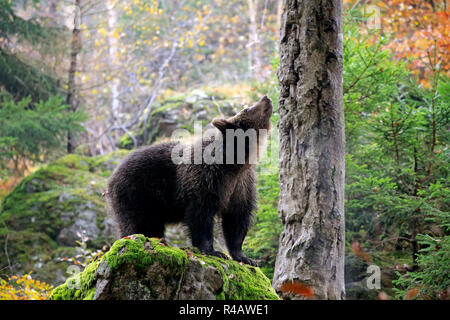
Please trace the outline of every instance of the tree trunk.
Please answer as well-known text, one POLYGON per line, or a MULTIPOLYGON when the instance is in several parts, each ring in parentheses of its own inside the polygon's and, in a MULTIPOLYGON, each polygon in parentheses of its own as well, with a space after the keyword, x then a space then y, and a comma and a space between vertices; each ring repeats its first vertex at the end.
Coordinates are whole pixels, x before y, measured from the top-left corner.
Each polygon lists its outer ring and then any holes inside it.
POLYGON ((276 262, 273 285, 283 298, 302 299, 311 295, 285 288, 295 288, 295 285, 282 286, 293 282, 301 285, 296 288, 306 288, 317 299, 345 299, 344 274, 344 250, 345 240, 344 207, 345 146, 344 133, 344 114, 342 96, 343 45, 342 34, 342 5, 340 0, 321 1, 317 0, 285 0, 282 19, 280 42, 280 66, 278 72, 280 87, 279 109, 280 169, 279 175, 280 183, 279 212, 284 228, 280 238, 280 244, 276 262))
POLYGON ((249 30, 249 41, 247 45, 248 47, 248 58, 249 68, 248 70, 250 78, 255 78, 260 74, 262 65, 261 60, 260 43, 258 31, 257 20, 257 1, 253 0, 248 0, 248 5, 249 9, 248 14, 250 19, 249 30))
MULTIPOLYGON (((77 68, 77 61, 78 55, 81 49, 81 42, 80 31, 79 27, 81 16, 80 8, 81 8, 80 0, 75 0, 74 5, 74 24, 72 32, 71 47, 70 64, 68 73, 68 77, 66 103, 70 106, 68 111, 75 112, 77 109, 77 103, 75 97, 76 90, 75 77, 76 72, 77 68)), ((76 145, 75 144, 73 133, 69 131, 68 133, 67 152, 70 153, 74 153, 76 145)))
MULTIPOLYGON (((120 83, 119 77, 116 75, 110 83, 111 99, 111 104, 110 117, 113 124, 122 116, 119 109, 120 105, 119 93, 120 83)), ((120 63, 120 62, 116 55, 118 51, 118 41, 115 37, 111 36, 108 38, 109 50, 109 61, 110 70, 116 72, 120 63)), ((107 4, 108 12, 108 24, 109 30, 113 30, 117 25, 117 20, 116 0, 108 0, 107 4)), ((117 149, 116 145, 120 138, 120 135, 118 130, 113 131, 114 137, 111 137, 115 143, 110 146, 113 151, 117 149)))

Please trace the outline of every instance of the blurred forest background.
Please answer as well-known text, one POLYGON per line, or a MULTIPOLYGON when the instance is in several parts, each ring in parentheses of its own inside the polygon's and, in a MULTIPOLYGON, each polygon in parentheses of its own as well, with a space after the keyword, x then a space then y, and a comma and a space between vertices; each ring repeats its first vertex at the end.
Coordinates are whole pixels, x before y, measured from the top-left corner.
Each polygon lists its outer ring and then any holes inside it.
MULTIPOLYGON (((46 299, 52 286, 62 283, 68 277, 67 268, 72 265, 83 267, 92 258, 102 254, 114 240, 113 225, 106 214, 102 194, 108 177, 118 162, 130 149, 167 139, 176 128, 192 129, 193 121, 200 120, 206 124, 218 115, 230 115, 267 93, 274 102, 273 126, 276 131, 278 90, 277 75, 281 0, 106 0, 33 0, 0 0, 0 299, 46 299)), ((413 1, 407 0, 364 1, 344 0, 344 100, 346 128, 346 287, 348 299, 450 299, 450 205, 449 172, 450 104, 449 8, 446 0, 413 1), (381 273, 380 288, 367 288, 368 265, 380 266, 381 273)), ((277 163, 262 160, 258 182, 259 206, 254 225, 244 244, 246 255, 258 260, 264 274, 272 278, 281 227, 277 212, 279 186, 277 163)), ((169 241, 176 245, 186 243, 179 226, 168 230, 169 241)), ((274 137, 269 143, 278 144, 274 137)))

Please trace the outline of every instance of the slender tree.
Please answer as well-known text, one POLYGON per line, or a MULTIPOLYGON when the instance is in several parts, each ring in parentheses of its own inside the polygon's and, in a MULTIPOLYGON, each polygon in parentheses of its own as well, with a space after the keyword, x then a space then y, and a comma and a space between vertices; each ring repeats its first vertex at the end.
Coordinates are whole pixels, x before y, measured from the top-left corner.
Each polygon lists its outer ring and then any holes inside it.
MULTIPOLYGON (((77 61, 81 48, 80 28, 81 10, 81 0, 75 0, 74 5, 74 22, 73 26, 71 43, 70 64, 68 74, 68 84, 66 100, 66 104, 71 105, 69 110, 73 112, 77 111, 77 102, 75 97, 76 91, 75 75, 77 70, 77 61)), ((75 150, 75 143, 74 139, 73 132, 69 131, 68 134, 67 152, 72 154, 75 150)))
POLYGON ((248 4, 249 24, 249 41, 247 45, 248 47, 248 53, 249 75, 251 77, 255 74, 259 73, 262 65, 261 61, 261 57, 260 42, 258 31, 257 10, 257 1, 253 0, 248 0, 248 4))
POLYGON ((319 299, 345 299, 344 278, 344 246, 345 242, 344 217, 344 161, 345 151, 344 128, 344 114, 342 98, 343 43, 342 36, 342 0, 285 0, 282 17, 280 41, 280 66, 278 72, 280 87, 279 110, 280 168, 279 177, 280 181, 279 212, 284 228, 280 238, 280 244, 275 268, 273 285, 282 297, 295 299, 314 296, 319 299))

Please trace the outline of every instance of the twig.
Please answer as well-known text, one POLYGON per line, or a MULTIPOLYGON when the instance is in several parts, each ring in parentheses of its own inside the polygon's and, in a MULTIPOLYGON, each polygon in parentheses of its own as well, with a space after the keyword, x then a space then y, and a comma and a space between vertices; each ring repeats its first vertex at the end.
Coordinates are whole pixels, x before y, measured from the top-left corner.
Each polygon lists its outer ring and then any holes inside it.
POLYGON ((148 120, 153 102, 157 95, 162 84, 164 75, 164 72, 169 63, 172 59, 175 53, 177 45, 176 42, 177 36, 172 43, 172 46, 170 54, 160 67, 158 73, 158 79, 154 89, 148 103, 146 108, 145 109, 143 126, 143 132, 144 144, 147 140, 147 136, 148 132, 147 128, 148 120))
POLYGON ((137 140, 135 137, 125 126, 121 125, 122 126, 113 126, 109 128, 108 133, 108 138, 114 149, 115 147, 113 144, 112 138, 111 136, 111 132, 116 130, 120 130, 124 131, 132 140, 134 145, 135 150, 137 147, 137 140))

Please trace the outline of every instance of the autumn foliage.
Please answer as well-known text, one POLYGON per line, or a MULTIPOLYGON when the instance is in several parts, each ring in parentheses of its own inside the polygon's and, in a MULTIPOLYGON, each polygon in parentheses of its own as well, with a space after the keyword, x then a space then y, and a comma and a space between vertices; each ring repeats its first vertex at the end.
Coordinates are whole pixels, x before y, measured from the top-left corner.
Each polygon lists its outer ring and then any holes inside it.
POLYGON ((53 288, 54 287, 38 280, 33 279, 30 274, 25 274, 21 276, 13 276, 9 277, 5 280, 0 278, 0 300, 47 300, 53 288))
MULTIPOLYGON (((425 1, 405 0, 389 0, 385 1, 369 0, 364 4, 378 7, 380 11, 380 32, 382 36, 391 39, 385 47, 394 53, 395 58, 409 61, 409 67, 412 73, 422 85, 428 88, 431 86, 428 79, 428 75, 431 69, 435 68, 450 76, 450 57, 449 53, 450 47, 449 37, 450 27, 449 20, 450 10, 447 6, 447 0, 429 0, 425 1)), ((349 5, 358 5, 359 1, 349 0, 345 2, 349 5)))

